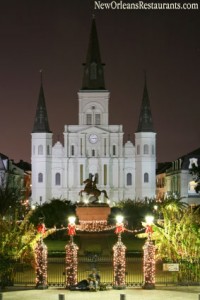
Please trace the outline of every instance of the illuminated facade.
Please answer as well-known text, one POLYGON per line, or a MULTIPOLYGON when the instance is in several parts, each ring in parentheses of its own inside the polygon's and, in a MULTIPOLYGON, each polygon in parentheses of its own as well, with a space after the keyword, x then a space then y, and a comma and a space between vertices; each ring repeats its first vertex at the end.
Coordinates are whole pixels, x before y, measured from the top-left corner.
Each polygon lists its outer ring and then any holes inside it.
MULTIPOLYGON (((155 197, 156 188, 155 184, 156 180, 155 176, 156 162, 156 134, 154 131, 150 106, 147 88, 145 80, 142 102, 137 131, 135 134, 135 147, 131 141, 123 142, 123 136, 124 134, 122 125, 109 125, 109 108, 110 92, 105 88, 104 75, 104 66, 101 61, 98 39, 96 28, 95 19, 92 22, 89 44, 83 76, 82 87, 78 93, 79 109, 79 121, 77 125, 64 125, 64 146, 59 141, 52 146, 52 133, 50 130, 42 83, 41 84, 37 108, 32 134, 32 196, 33 202, 42 203, 53 198, 67 199, 74 202, 80 200, 79 192, 84 186, 82 181, 93 175, 96 175, 98 189, 106 191, 111 202, 117 202, 124 199, 142 199, 155 197)), ((102 195, 99 200, 105 201, 102 195)))

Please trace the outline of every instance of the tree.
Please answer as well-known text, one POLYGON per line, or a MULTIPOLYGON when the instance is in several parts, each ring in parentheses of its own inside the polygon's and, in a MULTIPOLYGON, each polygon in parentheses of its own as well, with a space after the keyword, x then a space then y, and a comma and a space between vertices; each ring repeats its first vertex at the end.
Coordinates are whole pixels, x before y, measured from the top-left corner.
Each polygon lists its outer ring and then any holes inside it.
MULTIPOLYGON (((32 262, 34 253, 33 253, 36 243, 40 238, 41 235, 37 232, 36 228, 33 223, 30 222, 30 217, 33 211, 29 211, 23 220, 19 220, 16 212, 15 218, 11 220, 0 217, 0 268, 0 272, 1 286, 3 287, 10 283, 14 275, 14 271, 15 265, 19 260, 21 261, 32 262)), ((46 231, 43 237, 44 238, 53 233, 56 229, 51 229, 46 231)))
POLYGON ((112 208, 112 212, 111 216, 113 220, 117 214, 121 214, 123 215, 129 229, 132 229, 141 228, 141 223, 144 219, 147 214, 153 213, 153 209, 155 202, 154 200, 148 199, 146 201, 140 200, 134 201, 129 199, 127 200, 120 201, 116 208, 112 208))
POLYGON ((198 281, 200 278, 199 272, 200 268, 200 223, 199 219, 200 215, 200 206, 195 209, 191 209, 186 203, 182 202, 182 199, 174 199, 170 198, 163 202, 160 206, 160 210, 162 215, 162 219, 157 221, 159 222, 153 226, 154 232, 152 237, 155 241, 155 243, 157 250, 157 259, 163 259, 168 262, 179 263, 180 266, 179 279, 183 281, 186 275, 189 276, 191 281, 198 281))
POLYGON ((19 184, 13 184, 13 178, 11 175, 7 175, 7 180, 1 179, 0 194, 0 216, 11 219, 15 217, 16 209, 18 212, 18 216, 19 218, 23 218, 26 213, 29 209, 31 207, 24 202, 25 198, 25 192, 19 184))
MULTIPOLYGON (((67 227, 68 221, 68 217, 71 215, 75 215, 76 213, 75 211, 76 205, 71 203, 70 201, 57 199, 53 199, 49 202, 47 202, 40 206, 36 207, 36 208, 31 217, 31 222, 36 225, 38 224, 38 220, 41 216, 42 217, 44 218, 44 222, 47 228, 51 228, 55 227, 59 228, 63 227, 67 227)), ((56 237, 62 238, 63 232, 65 235, 65 232, 59 231, 60 232, 56 233, 56 237)))

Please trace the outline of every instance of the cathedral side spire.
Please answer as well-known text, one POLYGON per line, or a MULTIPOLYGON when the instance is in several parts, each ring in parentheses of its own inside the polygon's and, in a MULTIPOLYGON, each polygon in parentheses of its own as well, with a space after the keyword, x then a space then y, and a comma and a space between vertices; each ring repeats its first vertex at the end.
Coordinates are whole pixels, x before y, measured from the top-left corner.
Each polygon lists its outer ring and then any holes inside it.
POLYGON ((89 43, 86 59, 86 63, 82 64, 84 65, 84 71, 82 85, 82 90, 105 90, 104 73, 104 65, 101 60, 100 50, 99 45, 97 32, 95 18, 93 14, 91 30, 90 34, 89 43))
POLYGON ((40 71, 41 75, 41 83, 40 88, 38 101, 36 110, 36 114, 35 116, 33 129, 32 133, 42 133, 40 132, 47 133, 51 133, 49 126, 48 120, 48 116, 46 107, 44 94, 43 85, 43 81, 42 70, 40 71))
POLYGON ((152 116, 150 105, 150 104, 147 87, 146 76, 146 72, 145 74, 145 79, 143 95, 142 103, 140 112, 139 121, 138 125, 137 132, 155 132, 154 130, 152 116))

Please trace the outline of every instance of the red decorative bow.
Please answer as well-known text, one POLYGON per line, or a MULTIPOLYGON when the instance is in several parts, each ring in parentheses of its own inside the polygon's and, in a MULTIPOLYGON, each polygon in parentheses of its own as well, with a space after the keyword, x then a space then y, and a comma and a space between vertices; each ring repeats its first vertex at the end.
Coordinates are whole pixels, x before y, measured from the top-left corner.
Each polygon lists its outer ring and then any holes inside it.
POLYGON ((75 224, 69 224, 68 227, 68 235, 72 236, 76 234, 76 230, 75 232, 76 228, 75 224))
POLYGON ((115 233, 118 234, 124 232, 124 227, 122 223, 118 224, 117 223, 115 233))
POLYGON ((37 229, 38 233, 44 234, 46 230, 45 224, 43 222, 42 224, 38 224, 37 229))
POLYGON ((148 225, 146 225, 146 228, 145 233, 153 233, 153 231, 152 226, 148 225))

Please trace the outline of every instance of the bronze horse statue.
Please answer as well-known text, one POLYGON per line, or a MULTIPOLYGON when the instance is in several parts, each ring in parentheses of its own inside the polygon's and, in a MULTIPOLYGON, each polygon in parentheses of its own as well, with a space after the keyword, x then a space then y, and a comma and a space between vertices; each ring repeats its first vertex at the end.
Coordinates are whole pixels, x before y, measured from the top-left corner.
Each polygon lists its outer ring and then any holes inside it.
POLYGON ((89 178, 82 182, 85 184, 84 190, 81 190, 79 193, 80 196, 82 196, 82 193, 87 193, 85 194, 93 196, 97 199, 92 202, 92 203, 96 203, 98 201, 98 197, 103 193, 106 198, 108 199, 108 196, 106 191, 105 190, 99 191, 101 190, 97 189, 96 182, 96 177, 94 181, 91 181, 93 180, 89 178))

